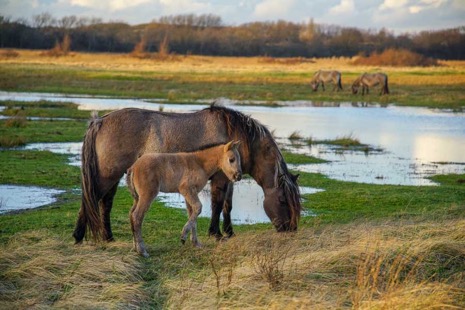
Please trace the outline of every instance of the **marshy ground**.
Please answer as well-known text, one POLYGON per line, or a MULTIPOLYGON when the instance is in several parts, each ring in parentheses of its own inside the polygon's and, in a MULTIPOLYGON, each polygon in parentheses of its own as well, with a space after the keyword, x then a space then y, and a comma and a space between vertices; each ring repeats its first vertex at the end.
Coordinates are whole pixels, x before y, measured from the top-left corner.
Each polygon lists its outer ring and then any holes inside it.
MULTIPOLYGON (((80 204, 80 168, 68 165, 68 156, 44 151, 8 149, 0 151, 0 184, 34 185, 65 190, 56 203, 39 209, 0 216, 0 308, 11 309, 34 308, 168 308, 172 309, 219 308, 289 309, 294 308, 385 309, 464 308, 465 302, 465 174, 434 176, 438 186, 409 186, 368 184, 338 181, 316 173, 301 173, 299 185, 324 189, 316 194, 304 195, 304 208, 318 215, 302 217, 298 233, 277 234, 270 224, 238 225, 235 229, 237 236, 223 243, 207 237, 208 219, 199 218, 199 237, 204 244, 202 250, 179 244, 179 233, 186 220, 185 210, 168 208, 156 201, 146 216, 143 232, 151 258, 141 258, 131 251, 132 239, 128 215, 133 200, 126 188, 120 188, 115 198, 112 220, 116 243, 94 245, 91 241, 75 247, 71 236, 80 204)), ((39 57, 33 52, 20 52, 20 58, 0 61, 0 90, 82 93, 161 98, 183 101, 220 97, 267 100, 292 99, 339 100, 354 99, 351 94, 310 93, 307 81, 319 66, 335 68, 345 64, 348 80, 360 71, 378 69, 354 67, 340 59, 290 64, 262 62, 259 58, 243 59, 196 57, 180 57, 179 61, 162 63, 120 56, 79 54, 55 59, 39 57)), ((402 68, 390 69, 393 94, 386 99, 371 94, 367 100, 452 108, 464 107, 464 64, 449 62, 450 66, 430 68, 402 68)), ((41 142, 80 142, 85 131, 89 111, 79 111, 75 105, 45 103, 26 103, 23 116, 66 117, 73 121, 43 120, 0 120, 1 139, 9 142, 20 138, 22 143, 41 142)), ((311 157, 285 152, 286 161, 290 164, 320 161, 311 157)), ((0 104, 18 106, 14 102, 0 104)))

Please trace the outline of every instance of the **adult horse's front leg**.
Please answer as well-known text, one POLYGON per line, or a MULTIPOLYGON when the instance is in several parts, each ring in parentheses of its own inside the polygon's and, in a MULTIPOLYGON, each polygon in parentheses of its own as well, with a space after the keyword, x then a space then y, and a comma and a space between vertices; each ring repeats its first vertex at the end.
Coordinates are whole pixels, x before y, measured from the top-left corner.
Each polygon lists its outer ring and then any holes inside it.
POLYGON ((220 215, 223 209, 225 203, 226 195, 228 189, 228 185, 230 182, 225 175, 221 171, 212 177, 211 182, 211 208, 212 212, 210 225, 209 230, 209 235, 214 236, 219 240, 223 237, 220 231, 220 215))
POLYGON ((230 182, 227 187, 227 189, 224 203, 223 208, 223 232, 228 236, 226 237, 230 237, 234 236, 234 235, 231 218, 232 204, 234 185, 234 183, 230 182))

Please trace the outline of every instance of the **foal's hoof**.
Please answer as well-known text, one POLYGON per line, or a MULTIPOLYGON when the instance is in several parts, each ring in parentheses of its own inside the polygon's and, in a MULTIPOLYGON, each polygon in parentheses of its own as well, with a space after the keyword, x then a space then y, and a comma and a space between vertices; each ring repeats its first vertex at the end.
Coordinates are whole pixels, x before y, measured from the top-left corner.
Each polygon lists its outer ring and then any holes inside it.
POLYGON ((186 239, 181 238, 180 240, 183 245, 185 244, 186 240, 186 239))

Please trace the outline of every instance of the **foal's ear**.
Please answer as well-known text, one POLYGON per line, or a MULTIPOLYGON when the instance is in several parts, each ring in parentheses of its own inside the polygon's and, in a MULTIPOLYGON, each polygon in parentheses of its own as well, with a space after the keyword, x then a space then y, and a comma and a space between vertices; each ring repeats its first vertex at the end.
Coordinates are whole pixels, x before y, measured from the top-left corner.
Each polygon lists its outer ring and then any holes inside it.
POLYGON ((229 142, 224 146, 224 152, 226 152, 233 149, 238 149, 236 148, 240 145, 241 141, 239 140, 235 141, 233 140, 229 142))
POLYGON ((224 151, 225 153, 229 151, 232 147, 234 141, 231 141, 227 143, 224 147, 224 151))

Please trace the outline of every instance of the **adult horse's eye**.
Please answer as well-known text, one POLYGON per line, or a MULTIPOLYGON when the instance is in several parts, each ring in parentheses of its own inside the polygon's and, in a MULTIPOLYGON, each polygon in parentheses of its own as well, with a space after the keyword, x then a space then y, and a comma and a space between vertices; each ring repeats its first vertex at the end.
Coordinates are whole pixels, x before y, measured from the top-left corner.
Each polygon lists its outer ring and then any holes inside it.
POLYGON ((235 162, 235 158, 230 158, 229 161, 230 163, 234 163, 235 162))

